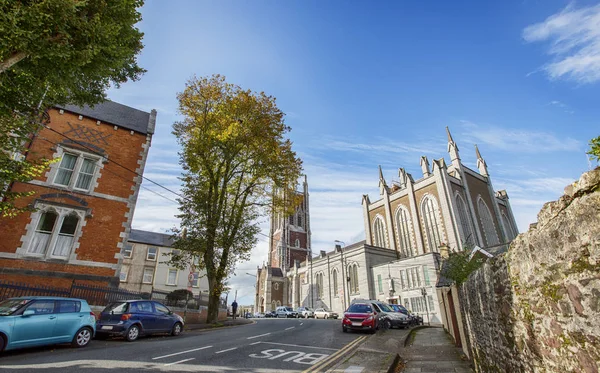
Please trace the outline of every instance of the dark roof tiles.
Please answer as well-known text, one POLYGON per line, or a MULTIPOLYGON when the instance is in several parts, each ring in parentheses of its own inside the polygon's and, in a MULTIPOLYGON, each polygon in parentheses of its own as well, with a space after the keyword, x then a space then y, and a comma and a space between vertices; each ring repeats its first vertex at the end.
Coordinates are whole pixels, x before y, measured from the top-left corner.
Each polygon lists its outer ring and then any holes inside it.
POLYGON ((161 233, 139 230, 135 229, 131 229, 131 230, 128 242, 134 242, 163 247, 171 247, 173 242, 172 235, 161 233))
POLYGON ((99 103, 92 107, 86 105, 82 107, 74 105, 56 106, 61 109, 77 114, 131 130, 144 134, 153 134, 155 129, 156 111, 152 110, 150 113, 108 100, 99 103))

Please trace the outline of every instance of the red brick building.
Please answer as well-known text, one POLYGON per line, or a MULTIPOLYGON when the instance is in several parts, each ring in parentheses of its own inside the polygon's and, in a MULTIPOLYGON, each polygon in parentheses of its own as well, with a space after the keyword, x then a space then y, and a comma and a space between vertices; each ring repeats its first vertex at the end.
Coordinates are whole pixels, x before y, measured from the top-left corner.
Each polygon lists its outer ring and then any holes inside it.
POLYGON ((155 127, 156 111, 145 112, 110 101, 92 107, 69 106, 50 109, 48 126, 34 136, 27 157, 43 157, 57 159, 43 176, 27 183, 16 183, 11 186, 13 191, 35 191, 33 196, 19 200, 20 204, 33 206, 36 210, 10 219, 0 219, 0 279, 63 287, 69 287, 74 281, 99 285, 118 285, 121 260, 121 250, 127 241, 144 169, 155 127))

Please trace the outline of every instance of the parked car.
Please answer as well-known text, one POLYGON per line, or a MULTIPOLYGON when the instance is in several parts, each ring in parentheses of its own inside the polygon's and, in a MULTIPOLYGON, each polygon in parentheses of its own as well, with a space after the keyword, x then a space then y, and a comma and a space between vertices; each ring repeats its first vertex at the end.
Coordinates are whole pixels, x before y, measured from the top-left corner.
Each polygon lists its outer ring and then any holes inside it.
POLYGON ((75 347, 86 347, 94 335, 96 328, 95 314, 91 310, 87 302, 81 299, 56 297, 39 297, 22 297, 6 299, 0 302, 0 351, 22 348, 63 343, 70 343, 75 347))
POLYGON ((298 307, 296 310, 297 314, 298 312, 298 317, 308 318, 313 317, 314 317, 314 311, 311 309, 307 307, 298 307))
POLYGON ((265 317, 268 318, 275 318, 277 317, 277 313, 274 311, 270 311, 266 313, 265 312, 265 317))
POLYGON ((397 304, 389 304, 389 307, 393 309, 394 311, 405 315, 408 317, 410 326, 411 325, 418 325, 418 320, 416 316, 416 315, 411 314, 404 306, 397 304))
POLYGON ((298 312, 294 311, 292 307, 282 306, 278 307, 277 307, 275 312, 276 312, 278 318, 297 318, 298 312))
POLYGON ((349 330, 367 331, 371 333, 375 333, 379 325, 380 313, 376 312, 371 303, 353 303, 345 312, 342 321, 342 328, 343 332, 347 332, 349 330))
POLYGON ((146 300, 130 300, 126 301, 120 301, 109 304, 101 313, 97 322, 97 338, 105 338, 111 336, 123 336, 128 341, 135 341, 139 336, 160 333, 169 333, 174 336, 178 335, 183 331, 184 323, 183 319, 178 315, 174 313, 167 307, 159 302, 146 300))
POLYGON ((323 308, 319 308, 314 311, 314 315, 315 319, 321 318, 323 319, 327 319, 331 318, 334 319, 338 319, 339 316, 338 313, 332 311, 328 311, 323 308))
POLYGON ((255 312, 254 314, 254 318, 263 318, 267 317, 265 315, 265 313, 261 312, 255 312))

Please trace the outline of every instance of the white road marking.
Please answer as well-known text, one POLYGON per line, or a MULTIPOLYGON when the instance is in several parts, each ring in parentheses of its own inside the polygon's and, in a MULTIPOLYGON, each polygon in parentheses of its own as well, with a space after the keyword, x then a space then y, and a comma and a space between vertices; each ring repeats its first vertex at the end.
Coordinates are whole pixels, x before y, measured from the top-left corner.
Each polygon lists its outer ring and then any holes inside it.
POLYGON ((280 343, 266 342, 261 342, 259 343, 265 344, 269 344, 281 346, 297 347, 306 348, 311 348, 323 350, 327 350, 338 351, 338 349, 329 348, 312 346, 301 345, 291 344, 280 343))
POLYGON ((237 348, 236 346, 235 348, 229 348, 231 349, 222 350, 214 353, 217 354, 218 354, 234 350, 238 349, 237 348))
POLYGON ((258 341, 260 342, 256 342, 249 344, 252 345, 256 345, 261 343, 263 342, 258 341))
POLYGON ((344 373, 361 373, 364 369, 364 367, 360 366, 350 366, 344 370, 344 373))
POLYGON ((185 362, 190 361, 196 359, 194 358, 188 358, 190 359, 186 359, 179 361, 175 362, 166 364, 163 366, 169 366, 185 362))
POLYGON ((171 354, 157 357, 151 358, 154 360, 160 359, 164 358, 178 355, 187 353, 201 350, 213 347, 214 346, 205 346, 203 347, 190 350, 183 351, 171 354))
POLYGON ((270 335, 272 333, 267 333, 259 335, 255 336, 249 337, 246 339, 251 339, 258 338, 264 336, 270 335))
POLYGON ((296 328, 294 327, 290 327, 288 328, 284 329, 286 330, 290 330, 296 328))
POLYGON ((300 326, 304 325, 302 324, 304 323, 300 323, 300 326))

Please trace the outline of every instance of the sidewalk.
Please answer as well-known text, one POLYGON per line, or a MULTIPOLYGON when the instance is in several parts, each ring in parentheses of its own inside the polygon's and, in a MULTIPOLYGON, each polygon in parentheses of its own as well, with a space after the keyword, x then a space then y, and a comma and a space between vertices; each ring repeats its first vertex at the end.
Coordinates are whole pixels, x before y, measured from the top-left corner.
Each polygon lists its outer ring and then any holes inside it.
POLYGON ((425 328, 416 330, 414 339, 410 345, 402 350, 400 354, 405 365, 403 372, 408 373, 416 373, 414 372, 429 373, 440 372, 469 373, 473 372, 470 367, 468 360, 461 359, 462 349, 455 347, 443 328, 437 328, 425 328))
POLYGON ((241 325, 251 324, 255 322, 251 319, 239 318, 233 319, 229 317, 227 320, 221 321, 215 324, 199 323, 193 323, 195 324, 190 323, 185 325, 184 330, 186 331, 199 330, 212 329, 216 329, 224 327, 236 326, 241 325))
POLYGON ((462 350, 454 345, 442 327, 423 327, 406 330, 399 330, 395 329, 380 331, 370 337, 348 357, 343 357, 341 362, 326 371, 333 373, 367 373, 374 372, 385 373, 389 372, 422 373, 472 373, 469 362, 461 359, 462 350), (409 347, 404 347, 405 341, 409 340, 411 333, 415 337, 409 347))

